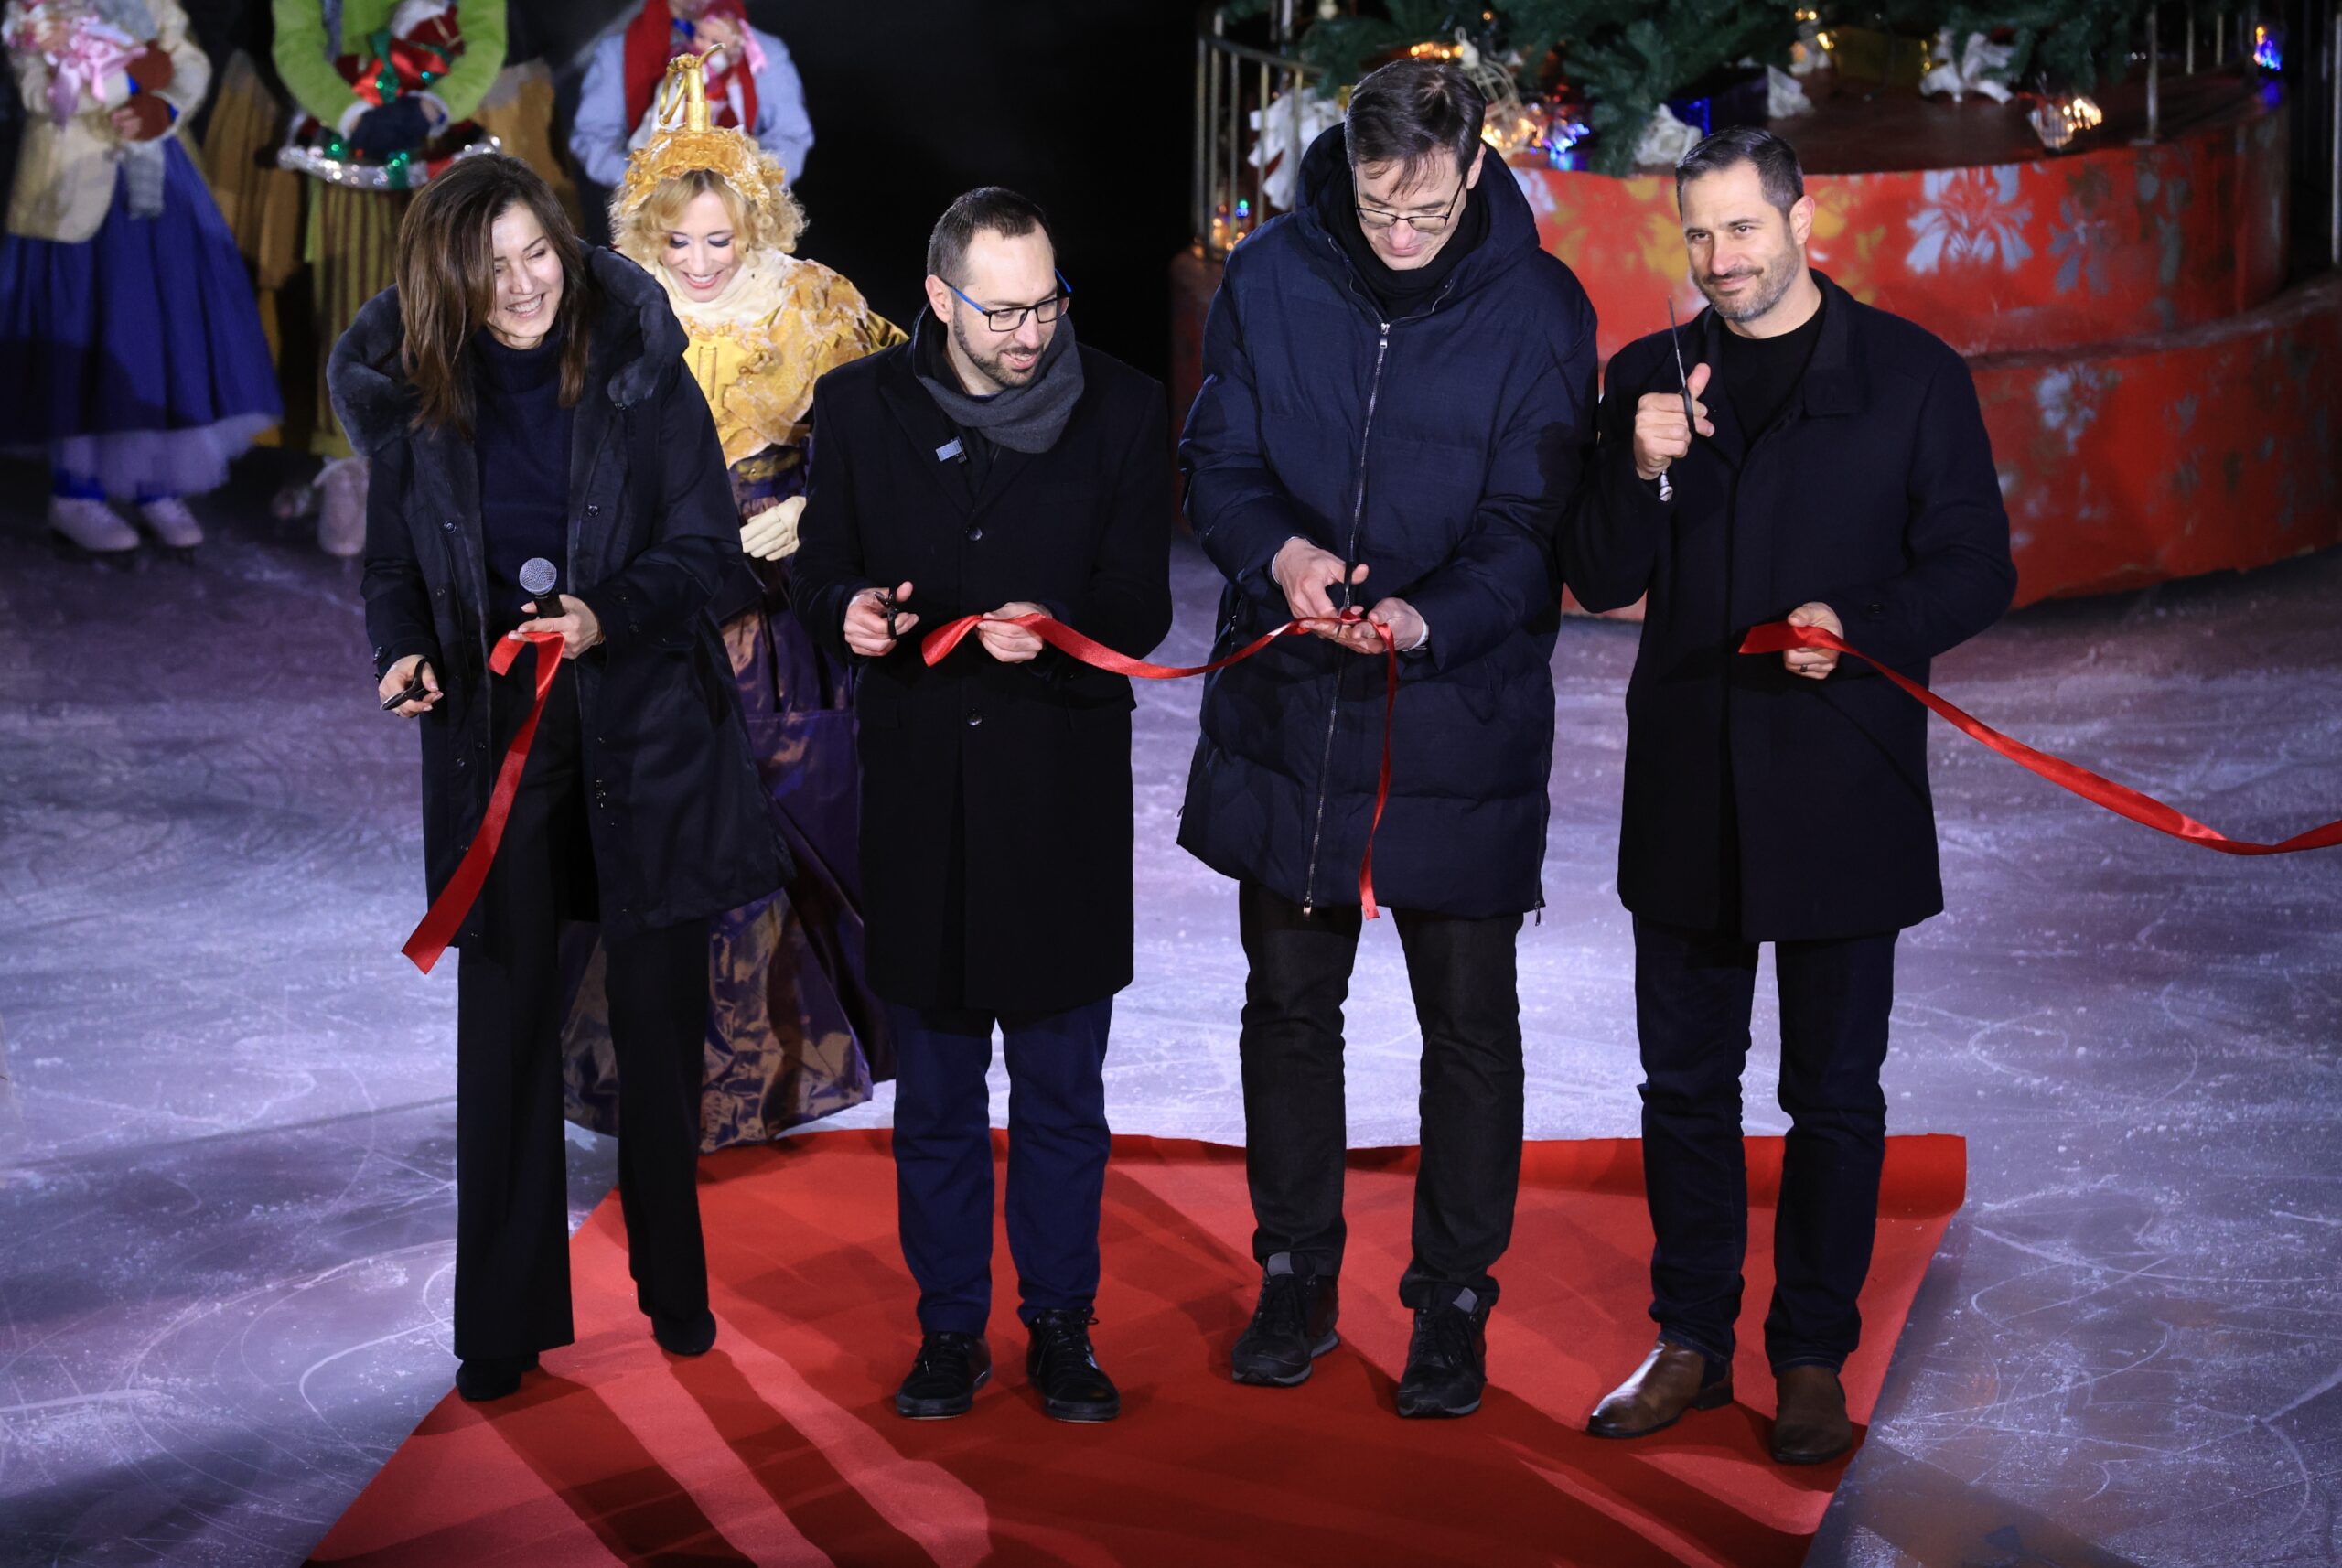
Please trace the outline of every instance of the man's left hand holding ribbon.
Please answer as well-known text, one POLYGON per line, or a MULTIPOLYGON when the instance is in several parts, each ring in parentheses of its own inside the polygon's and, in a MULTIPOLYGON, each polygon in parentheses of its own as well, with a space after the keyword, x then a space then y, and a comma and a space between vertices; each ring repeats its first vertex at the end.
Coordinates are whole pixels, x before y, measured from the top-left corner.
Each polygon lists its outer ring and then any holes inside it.
POLYGON ((1402 652, 1416 650, 1428 637, 1423 618, 1401 598, 1386 597, 1363 615, 1334 606, 1331 596, 1332 587, 1354 588, 1370 575, 1365 564, 1347 568, 1340 557, 1297 535, 1285 542, 1272 564, 1271 575, 1285 596, 1290 616, 1314 634, 1362 654, 1380 654, 1392 648, 1402 652))
POLYGON ((988 654, 1004 664, 1026 663, 1037 658, 1047 645, 1038 632, 1017 623, 1022 618, 1047 616, 1050 613, 1044 606, 1026 601, 1013 601, 984 616, 975 626, 975 634, 988 654))

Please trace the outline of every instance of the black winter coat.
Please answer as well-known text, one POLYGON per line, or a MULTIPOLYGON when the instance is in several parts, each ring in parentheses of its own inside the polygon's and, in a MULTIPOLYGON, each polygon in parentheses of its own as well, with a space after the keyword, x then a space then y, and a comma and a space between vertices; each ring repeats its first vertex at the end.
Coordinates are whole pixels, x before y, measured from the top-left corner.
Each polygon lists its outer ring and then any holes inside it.
POLYGON ((956 433, 914 373, 914 346, 906 344, 831 371, 815 386, 802 544, 792 568, 804 622, 842 654, 846 607, 861 589, 911 582, 917 623, 886 659, 864 661, 855 701, 862 779, 861 843, 870 983, 881 996, 907 1005, 1010 1013, 1053 1013, 1104 998, 1128 984, 1133 972, 1132 696, 1129 682, 1048 650, 1019 666, 994 661, 972 637, 935 668, 921 662, 919 639, 955 618, 1021 600, 1053 606, 1074 628, 1126 655, 1144 657, 1169 629, 1167 407, 1159 383, 1102 353, 1077 343, 1086 388, 1054 446, 1039 455, 996 449, 979 493, 937 458, 956 433))
MULTIPOLYGON (((685 339, 657 282, 615 252, 592 252, 589 266, 600 297, 587 389, 575 411, 569 481, 569 539, 561 590, 587 602, 607 639, 574 660, 600 921, 613 936, 708 916, 750 903, 779 886, 788 863, 753 763, 726 654, 706 607, 716 585, 739 559, 737 514, 710 413, 682 358, 685 339)), ((424 845, 430 891, 436 897, 474 837, 490 795, 504 737, 492 734, 489 606, 476 454, 457 432, 413 429, 415 393, 399 368, 401 305, 395 288, 371 300, 334 349, 328 376, 337 413, 371 466, 362 592, 378 675, 409 653, 428 657, 446 695, 421 720, 424 845)), ((505 680, 532 680, 533 654, 523 653, 505 680)), ((481 936, 477 907, 457 940, 481 936)))
MULTIPOLYGON (((1745 631, 1816 600, 1837 612, 1849 642, 1925 683, 1931 660, 1990 626, 2009 606, 2015 584, 2007 521, 1971 377, 1961 356, 1918 326, 1861 304, 1818 272, 1825 318, 1802 381, 1772 427, 1751 441, 1719 378, 1703 398, 1717 432, 1671 467, 1671 501, 1634 474, 1630 440, 1638 397, 1681 390, 1667 333, 1632 342, 1609 363, 1595 463, 1569 526, 1564 557, 1571 587, 1590 609, 1612 609, 1649 595, 1630 687, 1618 890, 1628 909, 1660 921, 1762 940, 1828 939, 1899 930, 1941 911, 1942 893, 1926 760, 1927 710, 1853 658, 1821 682, 1787 672, 1781 656, 1736 654, 1745 631)), ((1721 323, 1707 310, 1683 329, 1683 365, 1717 364, 1721 323)))
MULTIPOLYGON (((1294 535, 1370 568, 1359 607, 1399 596, 1426 618, 1427 648, 1401 658, 1388 811, 1374 844, 1377 896, 1391 906, 1466 917, 1519 913, 1540 906, 1554 708, 1550 660, 1559 623, 1558 528, 1589 446, 1595 403, 1595 314, 1569 268, 1539 248, 1533 217, 1509 172, 1492 156, 1482 172, 1490 231, 1425 306, 1387 324, 1316 207, 1325 182, 1349 179, 1339 126, 1315 143, 1302 166, 1303 206, 1266 224, 1232 252, 1206 324, 1202 384, 1180 446, 1189 515, 1204 549, 1230 582, 1220 599, 1216 658, 1289 618, 1270 564, 1294 535)), ((1384 661, 1302 635, 1209 679, 1178 842, 1210 867, 1300 903, 1328 906, 1354 901, 1377 783, 1384 726, 1384 661)))

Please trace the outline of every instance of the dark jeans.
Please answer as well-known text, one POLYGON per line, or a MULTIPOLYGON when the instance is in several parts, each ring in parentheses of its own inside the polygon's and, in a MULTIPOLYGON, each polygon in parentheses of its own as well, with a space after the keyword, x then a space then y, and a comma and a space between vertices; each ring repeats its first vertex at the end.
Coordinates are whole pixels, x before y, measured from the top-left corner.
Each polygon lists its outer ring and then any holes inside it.
MULTIPOLYGON (((1767 1358, 1775 1369, 1805 1363, 1840 1367, 1859 1341, 1857 1297, 1870 1265, 1885 1147, 1885 1105, 1879 1077, 1887 1048, 1896 933, 1846 940, 1775 943, 1782 1035, 1779 1104, 1791 1119, 1775 1234, 1776 1288, 1765 1326, 1767 1358)), ((1735 938, 1636 918, 1638 1023, 1646 1079, 1640 1090, 1647 1194, 1655 1236, 1650 1313, 1665 1338, 1729 1361, 1742 1295, 1747 1205, 1740 1082, 1747 1050, 1758 945, 1735 938)))
POLYGON ((990 1307, 994 1185, 986 1081, 995 1022, 1003 1034, 1010 1086, 1006 1229, 1021 1286, 1020 1317, 1028 1323, 1043 1310, 1090 1307, 1100 1279, 1099 1224, 1110 1140, 1101 1075, 1112 1010, 1112 997, 1055 1015, 1009 1015, 888 1005, 897 1062, 893 1146, 897 1174, 898 1224, 905 1258, 920 1290, 918 1318, 926 1332, 984 1333, 990 1307))
MULTIPOLYGON (((552 692, 497 855, 479 897, 490 940, 466 944, 457 974, 457 1240, 454 1311, 455 1352, 461 1359, 521 1356, 572 1342, 561 1037, 560 926, 592 872, 579 765, 578 719, 573 676, 565 670, 552 692)), ((619 1082, 619 1176, 631 1267, 644 1308, 680 1320, 697 1316, 708 1304, 695 1176, 708 980, 707 924, 703 919, 607 943, 607 995, 619 1082)), ((497 699, 500 725, 515 702, 500 686, 497 699)))
MULTIPOLYGON (((1466 1287, 1493 1302, 1499 1287, 1488 1272, 1509 1245, 1523 1135, 1523 1072, 1515 961, 1520 915, 1467 920, 1397 908, 1391 912, 1402 943, 1422 1035, 1420 1156, 1413 1222, 1413 1259, 1401 1283, 1402 1302, 1417 1308, 1466 1287)), ((1362 925, 1359 908, 1327 908, 1310 913, 1253 883, 1240 887, 1240 927, 1249 968, 1240 1040, 1256 1261, 1290 1252, 1302 1272, 1338 1273, 1347 1237, 1342 1210, 1347 1135, 1343 1063, 1343 1008, 1362 925)))

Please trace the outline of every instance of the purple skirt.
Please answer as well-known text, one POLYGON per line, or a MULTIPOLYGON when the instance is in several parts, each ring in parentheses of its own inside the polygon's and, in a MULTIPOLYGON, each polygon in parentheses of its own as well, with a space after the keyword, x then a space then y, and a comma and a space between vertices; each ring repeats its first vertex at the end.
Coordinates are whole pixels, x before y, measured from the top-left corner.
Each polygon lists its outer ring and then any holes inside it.
POLYGON ((0 428, 11 447, 48 451, 63 490, 134 499, 201 493, 224 480, 227 462, 282 417, 281 394, 243 260, 202 178, 177 140, 165 144, 164 210, 154 218, 133 218, 121 175, 105 220, 89 242, 68 243, 9 235, 0 239, 0 428))

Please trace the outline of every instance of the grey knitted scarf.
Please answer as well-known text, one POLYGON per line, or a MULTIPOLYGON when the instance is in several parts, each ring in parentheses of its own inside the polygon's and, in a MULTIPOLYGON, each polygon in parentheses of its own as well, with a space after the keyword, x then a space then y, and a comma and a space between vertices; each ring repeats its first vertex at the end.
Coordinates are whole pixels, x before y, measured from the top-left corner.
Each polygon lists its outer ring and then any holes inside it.
MULTIPOLYGON (((961 428, 977 431, 1003 447, 1029 455, 1047 451, 1061 434, 1084 389, 1083 374, 1069 316, 1061 316, 1030 382, 982 398, 969 394, 953 380, 950 384, 921 372, 919 378, 949 418, 961 428)), ((923 312, 915 331, 944 330, 931 312, 923 312)))

